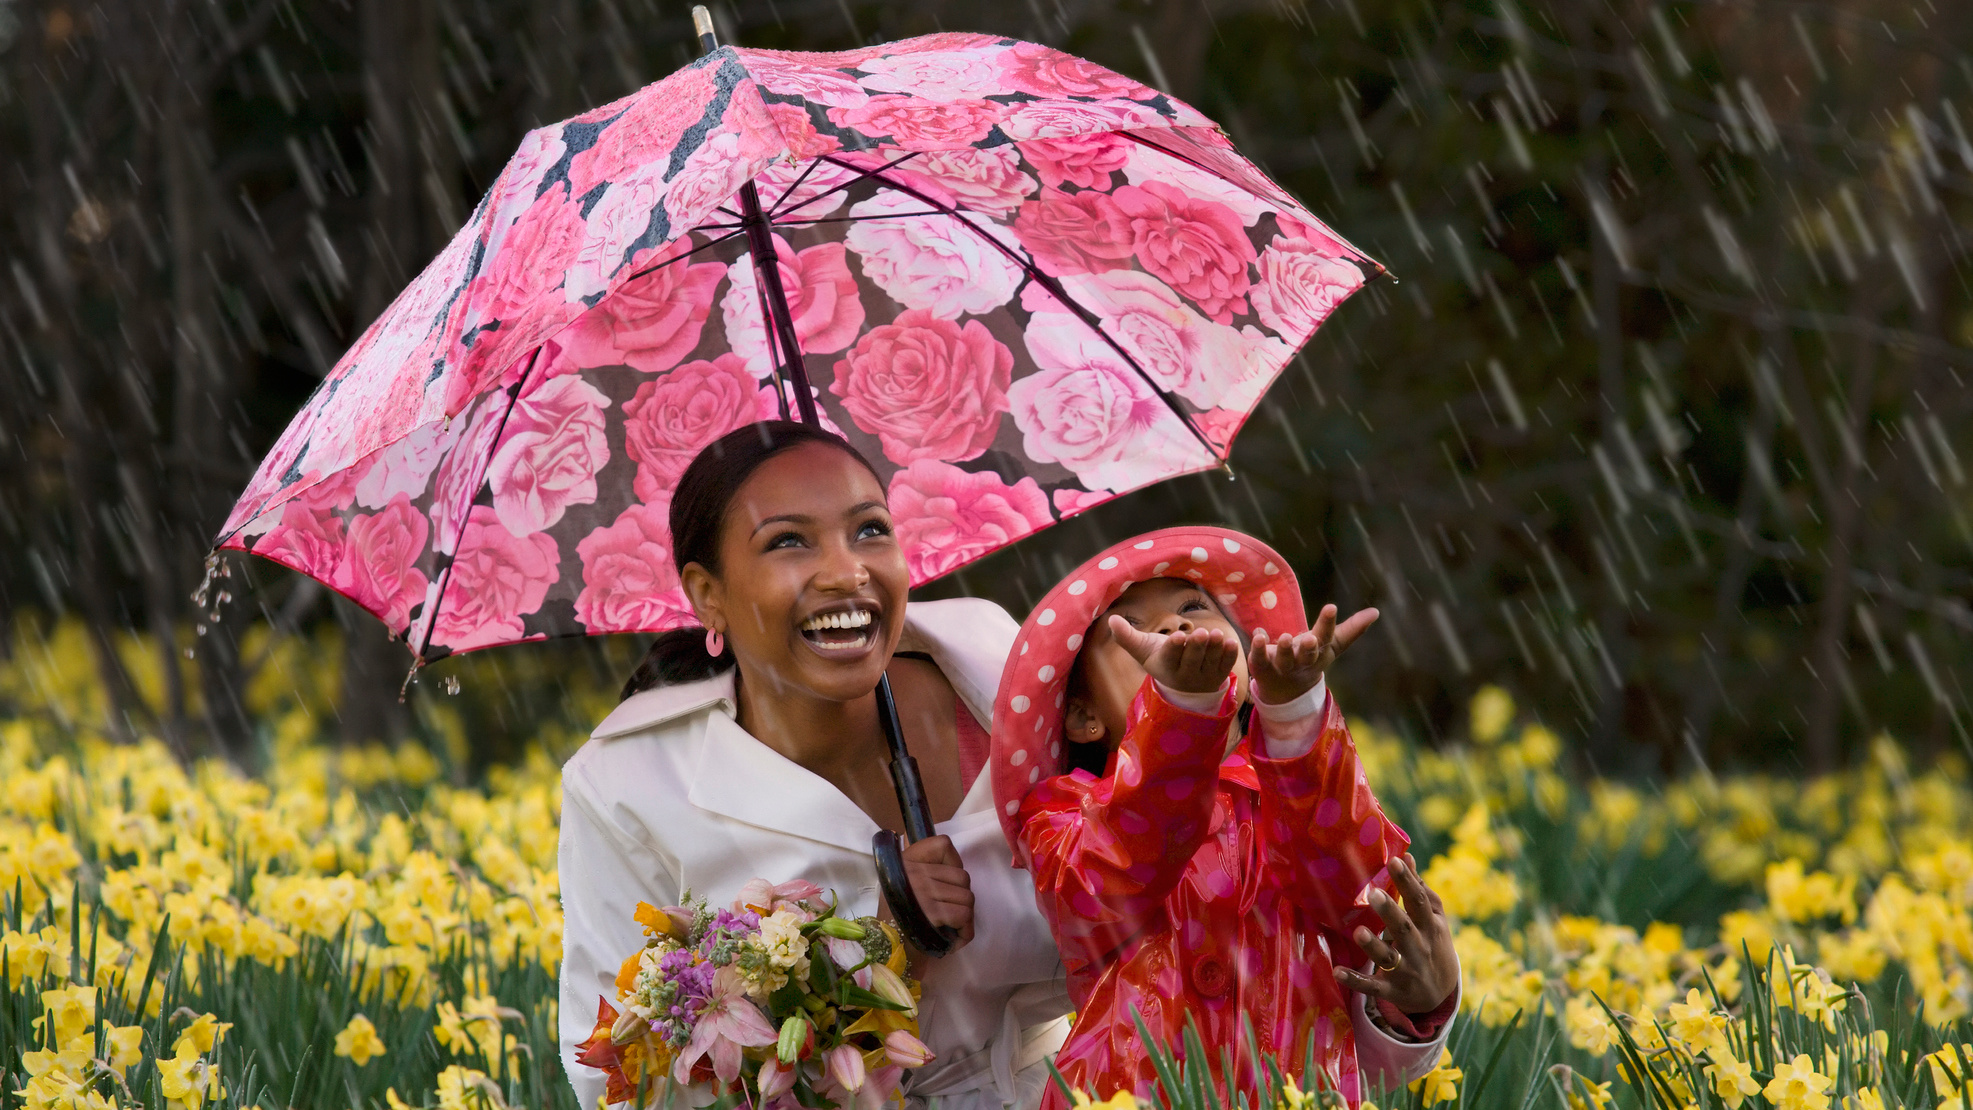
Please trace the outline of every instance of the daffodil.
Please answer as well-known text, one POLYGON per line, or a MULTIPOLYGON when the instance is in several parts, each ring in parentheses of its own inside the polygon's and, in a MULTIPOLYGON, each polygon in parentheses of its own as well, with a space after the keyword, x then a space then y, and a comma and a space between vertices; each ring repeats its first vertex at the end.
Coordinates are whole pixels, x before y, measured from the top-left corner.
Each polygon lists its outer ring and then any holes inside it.
POLYGON ((1790 1061, 1776 1063, 1773 1077, 1761 1092, 1778 1110, 1827 1110, 1830 1098, 1824 1092, 1831 1086, 1832 1080, 1815 1069, 1811 1060, 1806 1054, 1798 1054, 1790 1061))
POLYGON ((345 1027, 336 1036, 334 1043, 334 1055, 349 1058, 357 1067, 365 1067, 372 1059, 386 1055, 386 1046, 379 1036, 372 1022, 364 1015, 359 1013, 351 1018, 345 1027))
POLYGON ((1433 1069, 1409 1085, 1409 1089, 1418 1093, 1423 1106, 1430 1107, 1442 1102, 1456 1101, 1459 1096, 1459 1084, 1463 1077, 1463 1070, 1453 1065, 1450 1050, 1442 1049, 1440 1057, 1433 1069))
POLYGON ((1738 1110, 1747 1097, 1761 1093, 1762 1087, 1752 1076, 1751 1064, 1736 1059, 1722 1049, 1713 1053, 1715 1062, 1705 1067, 1705 1072, 1712 1084, 1715 1092, 1729 1110, 1738 1110))

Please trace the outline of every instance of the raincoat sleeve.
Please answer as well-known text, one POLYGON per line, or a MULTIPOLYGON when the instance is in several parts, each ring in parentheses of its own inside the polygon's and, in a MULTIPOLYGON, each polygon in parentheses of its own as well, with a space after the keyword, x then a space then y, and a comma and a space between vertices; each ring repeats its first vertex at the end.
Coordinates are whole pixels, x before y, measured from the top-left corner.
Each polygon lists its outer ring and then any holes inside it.
POLYGON ((1266 742, 1267 729, 1289 730, 1257 713, 1247 747, 1261 785, 1261 842, 1263 883, 1278 890, 1299 909, 1307 926, 1328 933, 1336 963, 1349 967, 1366 959, 1350 937, 1358 924, 1379 932, 1384 924, 1360 899, 1372 882, 1390 891, 1385 862, 1408 847, 1409 837, 1386 817, 1367 781, 1346 724, 1331 695, 1321 707, 1320 727, 1307 749, 1290 758, 1270 758, 1283 748, 1266 742))
POLYGON ((560 1047, 565 1071, 580 1107, 595 1107, 607 1084, 604 1072, 577 1062, 575 1046, 589 1037, 597 1019, 599 999, 616 999, 616 975, 624 957, 641 949, 644 938, 629 909, 640 899, 660 906, 679 902, 675 867, 657 851, 610 820, 601 794, 589 777, 592 771, 579 752, 563 770, 563 803, 558 850, 564 925, 558 1013, 560 1047))
POLYGON ((1201 714, 1170 704, 1148 678, 1132 706, 1130 726, 1105 779, 1060 775, 1030 792, 1022 804, 1022 848, 1035 882, 1038 901, 1054 927, 1063 956, 1071 968, 1099 964, 1143 932, 1147 923, 1162 913, 1162 906, 1207 834, 1217 790, 1223 742, 1235 708, 1230 694, 1222 697, 1217 713, 1201 714))

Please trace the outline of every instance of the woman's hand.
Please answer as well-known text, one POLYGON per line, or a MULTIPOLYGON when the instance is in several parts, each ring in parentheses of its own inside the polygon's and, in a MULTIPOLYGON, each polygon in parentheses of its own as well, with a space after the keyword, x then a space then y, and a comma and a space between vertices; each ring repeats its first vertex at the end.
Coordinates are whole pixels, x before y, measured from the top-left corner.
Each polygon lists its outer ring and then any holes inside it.
POLYGON ((1110 631, 1116 643, 1141 665, 1149 675, 1172 690, 1189 693, 1211 693, 1223 686, 1239 656, 1239 642, 1217 628, 1174 632, 1167 634, 1142 631, 1131 626, 1121 615, 1111 615, 1108 619, 1110 631))
POLYGON ((949 926, 959 933, 953 950, 963 947, 974 935, 974 896, 970 888, 970 878, 956 849, 947 835, 936 835, 905 846, 901 854, 912 891, 927 919, 935 926, 949 926))
POLYGON ((1410 853, 1390 859, 1387 867, 1404 905, 1374 886, 1367 895, 1370 906, 1387 923, 1382 937, 1361 926, 1355 930, 1354 940, 1377 964, 1377 974, 1371 977, 1343 967, 1334 968, 1335 979, 1345 987, 1389 1002, 1406 1015, 1426 1014, 1438 1008, 1458 986, 1459 969, 1450 929, 1439 897, 1424 886, 1417 873, 1410 853))
POLYGON ((1360 611, 1341 624, 1337 623, 1337 608, 1333 604, 1324 606, 1310 631, 1270 642, 1265 630, 1254 630, 1248 665, 1257 698, 1264 704, 1278 705, 1293 701, 1314 687, 1340 654, 1378 619, 1379 613, 1375 608, 1360 611))

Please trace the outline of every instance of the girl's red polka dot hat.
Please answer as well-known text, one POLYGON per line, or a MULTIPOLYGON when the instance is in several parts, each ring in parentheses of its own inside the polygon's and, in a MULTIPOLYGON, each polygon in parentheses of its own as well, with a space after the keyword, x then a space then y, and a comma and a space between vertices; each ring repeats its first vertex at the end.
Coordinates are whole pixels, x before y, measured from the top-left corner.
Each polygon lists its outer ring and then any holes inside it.
POLYGON ((1231 620, 1247 633, 1264 628, 1272 638, 1308 630, 1298 583, 1282 555, 1252 537, 1226 529, 1200 526, 1162 529, 1117 544, 1085 562, 1048 593, 1025 621, 1003 672, 993 714, 992 780, 998 813, 1011 845, 1020 843, 1015 817, 1024 794, 1042 779, 1064 772, 1062 721, 1067 687, 1077 655, 1094 622, 1133 584, 1166 576, 1195 582, 1218 601, 1231 620))

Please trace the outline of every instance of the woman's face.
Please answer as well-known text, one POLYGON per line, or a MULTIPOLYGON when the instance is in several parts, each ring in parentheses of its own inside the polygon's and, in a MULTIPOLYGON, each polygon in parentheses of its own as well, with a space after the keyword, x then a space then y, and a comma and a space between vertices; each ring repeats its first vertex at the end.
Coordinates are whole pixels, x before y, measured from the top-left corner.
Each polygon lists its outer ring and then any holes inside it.
POLYGON ((852 457, 834 448, 810 442, 784 452, 763 463, 738 490, 725 515, 720 534, 720 573, 715 577, 696 564, 689 565, 683 578, 703 620, 724 632, 746 683, 765 683, 775 691, 802 692, 831 701, 848 701, 871 693, 889 663, 901 632, 910 575, 878 480, 852 457))

